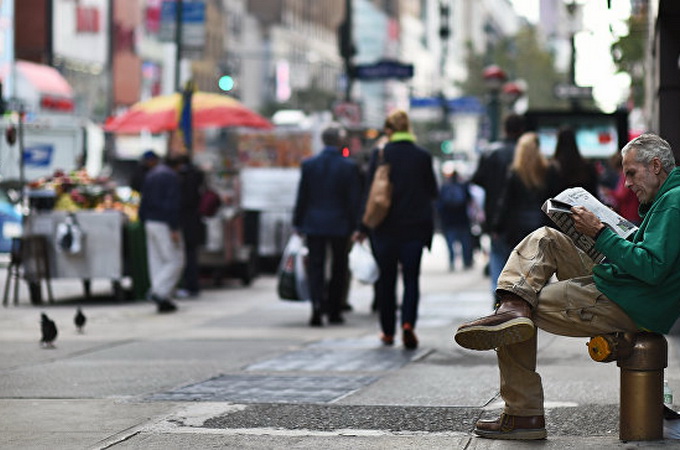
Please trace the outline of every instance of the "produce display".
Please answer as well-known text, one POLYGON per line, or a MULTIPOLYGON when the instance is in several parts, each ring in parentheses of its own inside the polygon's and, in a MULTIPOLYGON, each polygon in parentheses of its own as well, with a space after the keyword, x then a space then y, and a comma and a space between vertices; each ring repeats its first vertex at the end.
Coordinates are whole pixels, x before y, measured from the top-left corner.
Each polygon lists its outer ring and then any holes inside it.
POLYGON ((49 209, 74 212, 81 210, 93 210, 98 211, 115 210, 123 212, 131 221, 138 221, 139 194, 128 188, 118 188, 113 181, 106 177, 91 178, 83 168, 69 173, 58 170, 51 176, 32 181, 28 185, 29 190, 28 195, 34 205, 39 204, 38 209, 49 209))

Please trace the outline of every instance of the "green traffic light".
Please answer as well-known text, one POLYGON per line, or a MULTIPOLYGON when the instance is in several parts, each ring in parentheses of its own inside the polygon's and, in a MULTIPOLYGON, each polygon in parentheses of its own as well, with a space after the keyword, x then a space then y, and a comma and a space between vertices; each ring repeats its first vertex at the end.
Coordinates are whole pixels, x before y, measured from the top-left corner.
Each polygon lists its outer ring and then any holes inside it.
POLYGON ((446 141, 442 141, 440 146, 441 152, 445 154, 449 154, 453 153, 453 142, 450 140, 444 140, 446 141))
POLYGON ((220 77, 218 84, 219 88, 224 91, 229 91, 233 89, 235 84, 234 80, 232 77, 228 75, 223 75, 225 76, 220 77))

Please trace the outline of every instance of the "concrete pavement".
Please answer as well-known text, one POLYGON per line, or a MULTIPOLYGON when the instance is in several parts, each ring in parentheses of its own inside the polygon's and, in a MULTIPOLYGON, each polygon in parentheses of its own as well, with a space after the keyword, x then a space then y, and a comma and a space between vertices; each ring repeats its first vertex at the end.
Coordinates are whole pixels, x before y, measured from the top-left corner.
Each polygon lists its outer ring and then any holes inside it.
MULTIPOLYGON (((648 443, 623 443, 618 440, 618 370, 614 364, 597 364, 588 357, 584 339, 539 335, 539 370, 544 380, 549 438, 542 442, 491 441, 477 438, 470 432, 476 419, 499 413, 498 378, 494 352, 472 352, 453 345, 452 332, 459 323, 491 311, 488 281, 481 274, 481 258, 473 271, 448 273, 443 241, 438 235, 431 253, 425 255, 421 286, 422 300, 417 330, 421 345, 414 353, 402 349, 400 341, 391 349, 379 345, 377 317, 370 312, 372 288, 353 283, 350 300, 354 308, 344 325, 308 328, 309 305, 277 300, 274 276, 261 276, 249 287, 228 283, 219 288, 208 287, 199 299, 180 301, 178 313, 158 316, 153 305, 142 301, 118 303, 102 298, 82 302, 80 282, 72 280, 53 280, 57 304, 38 307, 30 305, 25 285, 20 293, 21 304, 0 309, 0 449, 198 449, 211 448, 248 449, 472 449, 529 448, 566 449, 680 448, 680 443, 670 440, 648 443), (39 313, 45 312, 58 323, 59 333, 54 351, 39 348, 39 313), (89 318, 83 335, 77 333, 72 320, 78 305, 89 318)), ((680 395, 677 338, 669 337, 669 367, 665 374, 675 392, 680 395)), ((94 280, 94 292, 108 293, 109 282, 94 280)))

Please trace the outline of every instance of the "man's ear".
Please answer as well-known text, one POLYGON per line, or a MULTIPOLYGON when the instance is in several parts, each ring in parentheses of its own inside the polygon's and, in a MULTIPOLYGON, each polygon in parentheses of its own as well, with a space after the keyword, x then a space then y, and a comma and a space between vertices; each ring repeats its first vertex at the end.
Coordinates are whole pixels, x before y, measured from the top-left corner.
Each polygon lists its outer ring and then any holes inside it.
POLYGON ((659 175, 663 170, 663 165, 661 161, 658 157, 654 157, 651 162, 652 167, 652 171, 653 169, 655 175, 659 175))

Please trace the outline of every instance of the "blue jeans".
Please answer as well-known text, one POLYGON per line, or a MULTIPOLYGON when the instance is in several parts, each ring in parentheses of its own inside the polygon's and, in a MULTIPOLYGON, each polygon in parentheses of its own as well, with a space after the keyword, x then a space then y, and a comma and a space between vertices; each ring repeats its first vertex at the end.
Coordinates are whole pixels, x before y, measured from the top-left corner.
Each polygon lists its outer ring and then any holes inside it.
POLYGON ((455 260, 455 243, 458 242, 461 247, 463 264, 465 268, 471 267, 473 263, 472 235, 468 226, 463 225, 461 226, 454 226, 443 228, 443 234, 445 238, 449 254, 449 259, 450 267, 453 268, 455 260))
POLYGON ((495 300, 495 295, 498 278, 510 255, 512 249, 501 237, 492 235, 490 244, 489 265, 489 273, 491 284, 491 292, 495 300))
POLYGON ((396 308, 397 302, 396 293, 397 289, 398 267, 401 264, 403 282, 404 286, 401 310, 401 324, 409 323, 415 328, 418 313, 419 295, 419 279, 422 254, 424 243, 419 240, 404 240, 388 236, 374 236, 372 240, 374 254, 380 270, 380 277, 377 282, 377 286, 381 329, 385 335, 394 336, 396 327, 396 308))

